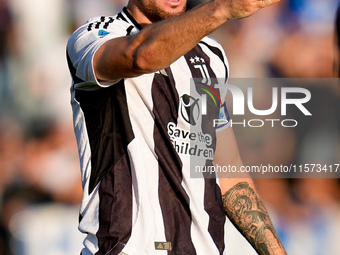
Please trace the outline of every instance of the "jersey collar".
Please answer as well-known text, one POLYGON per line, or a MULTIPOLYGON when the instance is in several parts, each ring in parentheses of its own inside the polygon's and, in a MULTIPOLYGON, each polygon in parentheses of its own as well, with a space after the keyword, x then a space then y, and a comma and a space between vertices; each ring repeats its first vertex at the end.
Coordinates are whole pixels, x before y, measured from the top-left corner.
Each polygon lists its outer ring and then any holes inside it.
POLYGON ((138 23, 128 11, 126 7, 124 7, 122 11, 127 17, 135 26, 137 28, 140 30, 142 30, 142 26, 138 23))

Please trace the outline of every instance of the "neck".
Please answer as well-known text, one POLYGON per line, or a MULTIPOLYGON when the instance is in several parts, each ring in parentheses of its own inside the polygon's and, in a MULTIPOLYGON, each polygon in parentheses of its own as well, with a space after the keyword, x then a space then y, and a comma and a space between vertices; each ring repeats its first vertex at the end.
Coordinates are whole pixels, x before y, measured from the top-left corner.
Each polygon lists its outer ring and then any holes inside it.
POLYGON ((140 9, 137 4, 133 3, 133 5, 130 0, 127 5, 127 9, 128 11, 136 21, 139 24, 143 27, 147 26, 153 23, 150 19, 148 19, 140 9))

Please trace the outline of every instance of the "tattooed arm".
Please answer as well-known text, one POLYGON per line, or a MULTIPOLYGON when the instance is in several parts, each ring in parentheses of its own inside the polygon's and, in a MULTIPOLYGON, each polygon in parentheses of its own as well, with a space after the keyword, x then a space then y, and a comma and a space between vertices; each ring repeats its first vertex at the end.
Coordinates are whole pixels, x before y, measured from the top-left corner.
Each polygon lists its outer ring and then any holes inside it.
MULTIPOLYGON (((225 173, 223 175, 219 174, 224 208, 227 216, 235 226, 251 244, 259 255, 282 255, 286 254, 279 238, 270 220, 268 213, 263 204, 259 195, 256 191, 255 186, 249 175, 237 176, 237 178, 231 174, 225 173)), ((220 166, 227 165, 235 166, 238 170, 242 166, 242 162, 240 158, 232 128, 229 128, 217 134, 217 146, 214 161, 220 166)))
POLYGON ((267 255, 274 254, 285 254, 281 243, 270 220, 268 213, 264 207, 262 201, 256 192, 247 181, 237 183, 223 195, 223 202, 226 213, 229 218, 237 228, 247 239, 259 254, 263 254, 267 255))

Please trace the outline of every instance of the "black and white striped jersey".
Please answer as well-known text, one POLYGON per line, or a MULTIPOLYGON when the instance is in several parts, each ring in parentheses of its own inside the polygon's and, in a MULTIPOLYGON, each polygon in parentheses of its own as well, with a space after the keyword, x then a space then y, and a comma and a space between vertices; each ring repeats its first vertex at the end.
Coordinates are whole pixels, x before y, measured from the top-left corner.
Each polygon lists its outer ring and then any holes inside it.
POLYGON ((229 119, 224 100, 225 92, 215 86, 214 80, 228 76, 228 63, 222 47, 213 39, 206 37, 195 47, 168 67, 157 72, 111 82, 101 83, 96 79, 92 63, 95 52, 103 43, 113 38, 130 35, 139 32, 141 28, 125 8, 116 15, 111 17, 98 17, 90 20, 73 33, 67 45, 67 58, 73 81, 71 89, 74 126, 79 152, 82 182, 84 191, 80 212, 79 230, 87 235, 84 241, 83 255, 94 254, 117 254, 122 251, 130 255, 160 255, 164 254, 181 255, 212 255, 224 254, 224 240, 225 214, 223 208, 218 178, 205 178, 206 173, 200 173, 200 178, 191 177, 193 164, 204 166, 212 165, 216 138, 216 129, 222 129, 223 124, 216 127, 212 125, 214 119, 229 119), (193 82, 193 78, 198 78, 200 82, 193 82))

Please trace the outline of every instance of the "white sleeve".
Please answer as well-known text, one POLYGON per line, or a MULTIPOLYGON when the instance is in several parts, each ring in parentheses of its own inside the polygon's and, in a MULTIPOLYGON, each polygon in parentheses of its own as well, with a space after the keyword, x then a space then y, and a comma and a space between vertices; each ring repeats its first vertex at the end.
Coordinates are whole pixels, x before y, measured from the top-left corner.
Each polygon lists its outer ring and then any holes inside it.
POLYGON ((74 84, 74 89, 93 90, 102 87, 106 87, 114 84, 119 81, 99 82, 96 77, 93 66, 93 59, 96 52, 102 44, 111 39, 127 35, 126 34, 126 27, 119 20, 115 22, 107 28, 103 28, 103 25, 95 26, 98 24, 104 23, 109 17, 98 17, 90 20, 73 33, 68 41, 67 48, 67 53, 69 61, 70 69, 74 84))

